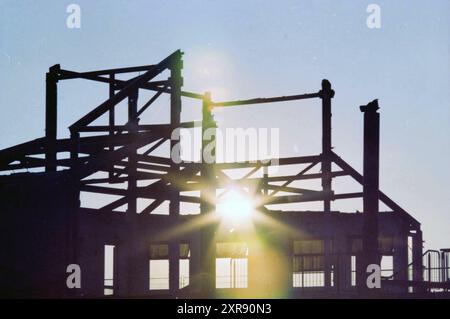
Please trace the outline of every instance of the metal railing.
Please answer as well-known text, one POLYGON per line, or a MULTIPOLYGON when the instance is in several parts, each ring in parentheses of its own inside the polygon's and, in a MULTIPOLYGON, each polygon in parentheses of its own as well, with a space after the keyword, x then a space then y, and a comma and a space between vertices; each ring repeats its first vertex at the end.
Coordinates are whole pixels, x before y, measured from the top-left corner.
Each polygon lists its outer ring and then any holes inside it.
POLYGON ((444 292, 442 291, 450 292, 450 250, 444 249, 440 251, 436 250, 427 250, 423 255, 423 280, 426 285, 427 291, 432 292, 444 292))

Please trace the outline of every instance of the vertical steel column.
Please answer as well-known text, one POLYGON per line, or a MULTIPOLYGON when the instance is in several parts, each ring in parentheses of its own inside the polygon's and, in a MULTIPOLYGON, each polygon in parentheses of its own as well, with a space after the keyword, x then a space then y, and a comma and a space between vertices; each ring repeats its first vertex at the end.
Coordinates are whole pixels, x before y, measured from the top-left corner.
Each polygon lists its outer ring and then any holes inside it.
POLYGON ((446 256, 445 251, 441 250, 440 253, 440 268, 441 273, 440 278, 440 282, 447 282, 447 273, 446 256))
MULTIPOLYGON (((137 149, 133 147, 130 151, 128 161, 128 208, 127 212, 134 216, 137 212, 137 198, 136 194, 137 186, 137 180, 136 176, 137 170, 137 159, 136 155, 137 153, 137 149)), ((131 140, 128 142, 132 144, 134 143, 134 137, 136 137, 138 132, 138 119, 136 118, 137 110, 138 88, 130 94, 128 101, 128 120, 130 127, 129 131, 131 140)))
POLYGON ((322 169, 322 184, 323 190, 326 194, 326 198, 324 201, 324 212, 329 213, 331 209, 330 207, 331 201, 331 197, 328 195, 331 191, 332 180, 331 171, 331 155, 332 147, 331 124, 331 119, 332 115, 331 110, 331 100, 334 96, 334 92, 331 87, 331 83, 327 80, 325 78, 322 82, 322 89, 319 93, 322 101, 322 169))
POLYGON ((57 84, 61 65, 57 64, 49 68, 49 71, 46 75, 46 127, 45 131, 46 141, 46 152, 45 157, 46 161, 45 164, 47 172, 56 171, 56 150, 57 128, 57 84))
POLYGON ((364 113, 364 143, 363 176, 363 209, 364 213, 363 218, 363 261, 364 281, 359 283, 365 287, 367 275, 366 270, 367 266, 371 264, 380 264, 380 255, 378 249, 378 223, 379 201, 379 139, 380 117, 377 111, 379 108, 377 99, 368 104, 360 107, 360 111, 364 113))
MULTIPOLYGON (((78 234, 79 226, 78 218, 79 214, 78 210, 70 212, 67 216, 68 220, 65 227, 66 228, 65 241, 65 257, 66 265, 73 264, 79 264, 79 246, 80 246, 78 234)), ((76 165, 78 157, 79 141, 79 132, 73 131, 70 136, 70 155, 72 171, 73 173, 73 169, 76 165)), ((71 289, 71 291, 67 291, 67 295, 72 297, 82 294, 78 289, 71 289)), ((73 179, 79 191, 79 186, 78 179, 73 179)))
POLYGON ((393 259, 394 279, 400 283, 399 287, 399 292, 403 293, 407 293, 408 289, 407 280, 408 282, 408 238, 409 230, 404 226, 399 228, 396 232, 394 239, 394 250, 393 259))
MULTIPOLYGON (((127 241, 128 267, 126 268, 128 272, 128 293, 132 296, 141 296, 147 292, 148 288, 149 269, 148 264, 148 247, 145 247, 145 241, 141 236, 142 232, 139 223, 139 217, 137 209, 137 147, 131 147, 128 159, 128 207, 126 215, 128 226, 128 234, 125 239, 127 241)), ((135 89, 130 95, 128 101, 128 119, 130 127, 129 131, 131 140, 130 143, 133 144, 138 135, 138 119, 136 116, 137 112, 138 94, 138 89, 135 89)))
MULTIPOLYGON (((81 264, 83 249, 80 244, 79 231, 79 219, 78 221, 79 213, 77 209, 76 211, 71 213, 66 228, 66 253, 65 251, 66 264, 81 264)), ((70 152, 71 168, 72 172, 76 171, 79 149, 79 143, 80 135, 78 131, 72 130, 70 132, 70 152)), ((67 295, 72 296, 80 295, 82 293, 78 291, 69 291, 67 295)), ((93 279, 91 288, 95 289, 97 281, 93 279)), ((101 296, 102 290, 93 293, 101 296)), ((90 247, 92 249, 96 249, 96 243, 90 247)), ((92 259, 96 260, 95 253, 92 259)), ((91 286, 91 282, 89 281, 89 286, 91 286)), ((79 183, 77 186, 79 191, 79 183)), ((92 267, 91 264, 88 268, 92 267)), ((102 288, 103 284, 99 287, 102 288)))
MULTIPOLYGON (((171 76, 170 74, 171 96, 170 123, 172 133, 176 130, 180 130, 181 114, 181 88, 183 84, 183 79, 181 73, 183 66, 182 53, 180 52, 171 63, 170 68, 171 76)), ((171 177, 170 186, 170 194, 169 213, 171 221, 175 226, 179 218, 180 210, 180 193, 175 182, 178 177, 180 168, 180 156, 179 147, 177 150, 177 145, 180 141, 175 138, 171 138, 170 143, 170 156, 172 160, 170 170, 171 177), (175 149, 177 153, 175 154, 175 149)), ((173 238, 169 244, 169 286, 170 292, 173 296, 179 291, 179 245, 180 243, 178 238, 173 238)))
MULTIPOLYGON (((428 276, 427 281, 431 283, 432 281, 432 268, 431 253, 433 252, 429 251, 427 255, 427 268, 428 266, 427 272, 428 276)), ((431 288, 427 288, 428 292, 430 289, 431 288)))
MULTIPOLYGON (((423 283, 423 257, 422 259, 423 251, 423 244, 422 231, 418 228, 412 238, 412 246, 413 274, 413 281, 417 283, 423 283)), ((415 286, 414 291, 415 293, 419 292, 423 292, 423 288, 419 286, 415 286)))
MULTIPOLYGON (((109 133, 110 137, 113 137, 115 133, 114 127, 115 123, 115 104, 110 110, 108 116, 109 114, 109 133)), ((109 87, 109 97, 110 99, 114 96, 115 92, 115 86, 114 84, 115 76, 114 72, 109 75, 110 80, 109 87)), ((112 170, 108 172, 108 174, 111 183, 113 178, 114 174, 113 170, 112 170)), ((114 146, 112 143, 109 147, 109 149, 112 153, 114 150, 114 146)), ((113 163, 112 165, 112 169, 114 167, 113 163)))
MULTIPOLYGON (((201 174, 202 178, 201 205, 200 209, 202 215, 215 213, 216 207, 215 199, 216 195, 216 180, 215 167, 216 153, 215 134, 216 124, 212 115, 212 107, 210 93, 208 92, 204 94, 202 110, 202 165, 201 174), (212 158, 207 157, 211 154, 212 158)), ((213 222, 205 226, 201 233, 200 247, 202 282, 201 288, 203 293, 206 297, 210 297, 214 294, 215 288, 215 279, 216 275, 215 262, 216 249, 215 244, 215 234, 216 224, 213 222)))
POLYGON ((335 92, 331 89, 331 83, 325 79, 321 82, 322 88, 319 94, 322 101, 322 161, 321 165, 322 175, 322 188, 325 196, 324 201, 325 224, 327 229, 324 239, 325 277, 325 281, 324 283, 326 288, 330 288, 331 284, 331 262, 330 257, 332 246, 332 241, 330 225, 331 201, 332 178, 331 171, 331 155, 332 147, 331 124, 331 119, 332 115, 331 108, 331 100, 334 96, 335 92))
MULTIPOLYGON (((137 156, 136 158, 137 149, 133 147, 129 147, 127 172, 128 176, 127 184, 127 210, 124 217, 124 224, 120 231, 120 242, 116 249, 118 265, 117 266, 117 292, 119 296, 137 296, 143 293, 143 284, 147 279, 143 273, 143 267, 147 268, 148 264, 141 265, 142 262, 140 254, 143 253, 139 248, 141 243, 139 239, 139 233, 137 215, 137 180, 136 176, 137 170, 137 156)), ((127 142, 132 145, 134 143, 134 139, 137 135, 138 121, 136 117, 137 109, 138 89, 134 89, 128 97, 128 131, 130 140, 127 142)))

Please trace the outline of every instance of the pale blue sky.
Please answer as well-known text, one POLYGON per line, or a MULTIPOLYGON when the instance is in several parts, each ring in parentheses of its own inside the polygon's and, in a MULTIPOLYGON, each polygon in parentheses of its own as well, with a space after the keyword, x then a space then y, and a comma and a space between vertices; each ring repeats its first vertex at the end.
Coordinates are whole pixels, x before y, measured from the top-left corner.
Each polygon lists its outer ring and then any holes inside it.
MULTIPOLYGON (((316 92, 322 78, 330 79, 337 93, 333 102, 333 144, 335 151, 360 171, 362 167, 362 115, 357 107, 379 97, 381 112, 381 188, 422 223, 427 247, 439 248, 450 245, 449 146, 450 57, 449 50, 450 22, 450 0, 416 1, 187 1, 0 1, 0 149, 44 135, 45 73, 50 65, 60 63, 63 68, 83 71, 97 69, 155 63, 180 47, 185 53, 185 89, 200 92, 210 90, 216 100, 316 92), (78 3, 82 9, 81 29, 67 29, 66 24, 66 6, 71 3, 78 3), (382 29, 369 29, 366 25, 366 6, 375 2, 381 7, 382 29)), ((221 112, 216 116, 222 126, 259 127, 279 127, 282 140, 281 155, 287 156, 319 153, 320 110, 316 102, 296 102, 221 112)), ((60 85, 59 137, 67 135, 66 127, 100 102, 107 94, 107 89, 91 90, 92 84, 75 83, 60 85)))

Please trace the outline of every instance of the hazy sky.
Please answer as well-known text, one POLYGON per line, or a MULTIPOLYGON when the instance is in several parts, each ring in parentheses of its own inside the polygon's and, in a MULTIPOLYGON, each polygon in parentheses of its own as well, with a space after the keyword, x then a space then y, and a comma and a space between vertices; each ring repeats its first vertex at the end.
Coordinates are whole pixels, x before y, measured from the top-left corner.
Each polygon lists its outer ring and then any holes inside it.
MULTIPOLYGON (((450 0, 418 1, 187 1, 10 1, 0 0, 0 149, 44 135, 45 73, 50 65, 60 63, 63 68, 80 71, 155 63, 177 49, 185 51, 185 89, 200 92, 211 90, 214 99, 218 100, 295 94, 318 91, 323 77, 330 80, 337 93, 333 101, 333 145, 336 152, 361 172, 362 165, 362 115, 357 107, 379 97, 381 117, 381 161, 380 181, 382 190, 408 211, 422 223, 427 247, 441 248, 450 246, 449 146, 450 56, 449 52, 450 20, 450 0), (66 25, 66 8, 71 2, 81 5, 81 29, 69 29, 66 25), (381 29, 368 29, 366 8, 373 2, 381 7, 381 29)), ((223 111, 217 114, 218 125, 244 127, 279 127, 281 140, 281 156, 308 155, 320 152, 320 110, 318 102, 295 102, 223 111)), ((67 135, 67 127, 106 97, 107 88, 99 89, 91 83, 63 82, 59 96, 59 138, 67 135)), ((182 117, 195 117, 198 113, 186 111, 182 117)))

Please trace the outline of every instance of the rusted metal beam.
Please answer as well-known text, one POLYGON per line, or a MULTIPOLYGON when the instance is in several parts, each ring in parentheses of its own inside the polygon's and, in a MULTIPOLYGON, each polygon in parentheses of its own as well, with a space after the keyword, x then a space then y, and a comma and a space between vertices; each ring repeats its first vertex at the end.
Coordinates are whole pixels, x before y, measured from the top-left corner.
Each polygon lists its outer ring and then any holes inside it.
MULTIPOLYGON (((131 127, 128 123, 124 125, 115 125, 111 126, 107 125, 102 125, 88 126, 84 127, 79 130, 80 133, 89 132, 108 132, 111 130, 115 132, 123 132, 130 131, 131 127)), ((163 133, 170 133, 170 124, 141 124, 137 126, 138 131, 149 131, 151 130, 155 132, 160 131, 163 133)), ((180 128, 190 128, 199 127, 199 123, 196 121, 192 121, 188 122, 184 122, 180 123, 180 128)), ((116 135, 118 134, 113 134, 116 135)))
POLYGON ((266 187, 267 189, 275 191, 268 196, 272 196, 273 193, 284 192, 302 194, 311 194, 319 192, 321 192, 322 191, 306 189, 302 188, 292 187, 280 185, 275 185, 267 184, 266 187))
MULTIPOLYGON (((295 180, 295 178, 303 175, 308 171, 314 167, 318 162, 313 162, 294 176, 290 178, 280 186, 282 187, 286 187, 295 180)), ((277 189, 276 189, 268 196, 274 196, 277 192, 281 190, 281 188, 277 189)), ((268 177, 267 175, 266 181, 268 181, 268 177)), ((268 187, 269 187, 268 183, 267 186, 268 187)))
MULTIPOLYGON (((322 178, 322 187, 323 191, 326 196, 323 199, 323 207, 325 215, 325 221, 326 233, 331 234, 331 225, 330 216, 331 208, 332 182, 332 174, 331 176, 332 168, 331 161, 332 139, 332 120, 331 101, 335 93, 332 89, 331 84, 328 80, 324 79, 321 84, 321 90, 318 94, 322 101, 322 160, 321 164, 322 178)), ((331 252, 332 238, 324 238, 324 264, 325 268, 324 285, 328 290, 331 286, 331 252)))
MULTIPOLYGON (((82 73, 73 71, 65 70, 61 70, 61 74, 65 77, 75 78, 79 78, 99 82, 113 84, 116 90, 123 89, 131 80, 124 81, 124 80, 113 79, 108 78, 89 74, 85 75, 82 73)), ((166 86, 164 81, 153 81, 139 84, 139 88, 142 89, 166 93, 169 94, 171 93, 171 88, 166 86)), ((203 96, 202 94, 181 90, 181 96, 189 98, 202 100, 203 96)))
MULTIPOLYGON (((174 134, 175 130, 180 130, 182 101, 181 100, 181 89, 183 85, 183 80, 182 73, 183 63, 182 56, 178 55, 171 63, 169 67, 170 72, 170 76, 169 80, 171 89, 170 98, 170 152, 169 156, 171 160, 169 169, 170 175, 170 184, 167 188, 167 193, 169 201, 169 218, 173 224, 177 224, 179 220, 180 210, 180 203, 183 199, 177 186, 175 180, 180 171, 181 152, 178 145, 180 141, 174 134)), ((173 296, 177 296, 179 289, 179 260, 180 242, 175 238, 169 242, 169 289, 173 296)))
MULTIPOLYGON (((72 72, 72 74, 68 74, 64 72, 61 74, 60 79, 61 80, 73 79, 86 77, 87 76, 97 76, 114 74, 114 75, 123 73, 140 72, 151 70, 151 69, 156 67, 156 65, 145 65, 143 66, 128 67, 122 68, 117 68, 101 70, 81 72, 72 72)), ((61 71, 65 71, 67 70, 63 70, 61 71)))
MULTIPOLYGON (((216 212, 216 190, 217 186, 216 177, 216 149, 215 132, 217 125, 213 117, 212 112, 211 97, 209 92, 205 93, 202 105, 202 136, 201 159, 202 163, 201 168, 201 179, 202 187, 200 199, 200 213, 205 216, 216 212)), ((214 295, 215 283, 216 263, 215 265, 216 245, 214 236, 217 225, 213 223, 201 228, 199 251, 196 255, 201 259, 195 261, 196 267, 193 271, 194 276, 198 278, 197 286, 204 295, 214 295)))
MULTIPOLYGON (((379 189, 379 198, 384 204, 395 212, 400 214, 410 223, 412 228, 420 228, 420 222, 419 222, 396 203, 384 193, 379 189)), ((333 162, 344 170, 345 174, 350 176, 359 183, 363 186, 363 176, 358 172, 349 164, 335 153, 333 151, 332 154, 333 162)))
POLYGON ((137 77, 132 80, 122 89, 111 98, 101 104, 93 110, 84 116, 69 127, 70 131, 77 131, 84 126, 86 126, 95 120, 100 116, 129 96, 129 95, 133 90, 137 90, 140 86, 140 85, 149 81, 156 76, 169 67, 171 62, 181 56, 181 51, 178 50, 171 55, 143 74, 137 77))
MULTIPOLYGON (((360 281, 360 288, 367 289, 365 282, 367 276, 366 269, 369 265, 374 264, 380 265, 381 260, 381 256, 378 249, 378 230, 379 196, 379 130, 380 116, 377 109, 379 109, 377 99, 368 104, 360 107, 360 111, 364 113, 364 142, 363 181, 363 237, 363 269, 360 270, 365 274, 363 282, 360 281)), ((394 261, 399 252, 394 253, 394 261)), ((400 229, 397 235, 401 236, 400 229)), ((402 238, 402 242, 408 238, 402 238)), ((407 252, 407 247, 403 247, 407 252)))
POLYGON ((0 166, 6 165, 11 162, 19 158, 29 154, 39 154, 45 151, 46 142, 45 144, 46 138, 44 137, 36 139, 0 150, 0 166))
MULTIPOLYGON (((293 180, 301 180, 318 179, 322 178, 322 173, 314 173, 310 174, 306 174, 297 176, 286 175, 280 176, 271 176, 267 177, 267 181, 268 183, 275 182, 284 182, 288 180, 290 181, 293 180)), ((245 179, 239 179, 233 180, 233 182, 238 183, 248 183, 252 184, 259 181, 258 180, 261 178, 249 178, 245 179)), ((346 176, 349 174, 343 171, 335 171, 337 172, 332 172, 332 176, 335 177, 342 176, 346 176)), ((222 186, 224 185, 220 185, 218 186, 222 186)))
POLYGON ((347 199, 357 198, 361 198, 363 197, 363 193, 361 192, 355 192, 353 193, 349 193, 335 194, 332 196, 332 200, 347 199))
MULTIPOLYGON (((114 130, 115 122, 115 107, 113 107, 109 110, 108 127, 108 132, 110 137, 113 137, 115 134, 115 128, 114 130)), ((109 98, 113 97, 115 93, 115 87, 114 85, 111 81, 109 84, 109 98)), ((108 78, 112 81, 114 81, 115 77, 115 73, 110 73, 108 78)), ((111 172, 108 172, 108 175, 111 180, 113 179, 114 175, 113 171, 109 171, 111 172)), ((110 146, 109 144, 109 149, 112 153, 114 150, 114 145, 112 144, 110 146)))
POLYGON ((46 108, 45 112, 46 116, 45 127, 46 149, 45 155, 46 159, 45 167, 47 172, 56 171, 56 151, 55 146, 57 138, 57 85, 60 68, 58 64, 51 67, 46 75, 46 108))
POLYGON ((153 202, 141 211, 141 214, 150 214, 152 212, 164 202, 164 199, 155 199, 153 202))
MULTIPOLYGON (((327 80, 325 78, 322 82, 322 90, 318 93, 322 101, 322 175, 322 183, 323 191, 327 193, 331 193, 331 185, 332 181, 331 170, 331 157, 330 153, 332 149, 331 128, 331 100, 334 96, 334 92, 331 87, 331 83, 327 80)), ((324 199, 324 212, 330 212, 330 199, 324 199)))
POLYGON ((163 93, 162 91, 158 91, 155 95, 150 98, 137 112, 135 116, 135 117, 139 117, 151 104, 157 100, 159 96, 163 93))
POLYGON ((322 191, 317 191, 319 192, 305 194, 301 195, 287 195, 270 197, 266 200, 264 201, 264 205, 284 204, 291 203, 296 203, 316 201, 323 201, 325 198, 334 196, 333 195, 333 193, 329 194, 326 194, 326 193, 322 191))
POLYGON ((222 102, 212 102, 212 106, 217 107, 223 107, 238 106, 256 104, 260 104, 280 102, 308 99, 315 98, 319 98, 319 93, 311 93, 309 94, 305 94, 285 96, 276 97, 262 98, 257 98, 245 100, 228 101, 222 102))

